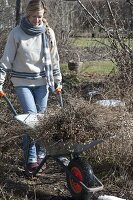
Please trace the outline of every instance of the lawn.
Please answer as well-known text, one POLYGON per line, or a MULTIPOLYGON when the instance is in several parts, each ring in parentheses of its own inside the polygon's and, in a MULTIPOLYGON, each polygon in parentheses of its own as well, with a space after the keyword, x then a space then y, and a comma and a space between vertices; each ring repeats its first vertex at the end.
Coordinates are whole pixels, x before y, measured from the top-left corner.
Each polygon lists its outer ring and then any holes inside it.
MULTIPOLYGON (((95 61, 88 61, 83 63, 81 68, 80 69, 79 73, 82 74, 86 73, 87 74, 91 74, 95 73, 93 74, 106 75, 110 73, 110 72, 114 72, 115 74, 116 70, 116 67, 114 63, 112 61, 108 60, 100 60, 95 61)), ((63 73, 69 72, 69 70, 67 64, 62 64, 61 67, 63 73)))
POLYGON ((116 67, 114 63, 109 60, 104 60, 100 61, 90 61, 83 63, 83 65, 80 71, 82 73, 90 73, 88 74, 93 73, 106 75, 113 71, 116 72, 116 67))
MULTIPOLYGON (((112 42, 113 44, 114 40, 111 41, 110 39, 110 42, 108 38, 92 38, 82 37, 78 37, 76 38, 70 38, 69 41, 72 45, 79 47, 84 47, 82 48, 89 47, 102 47, 106 46, 110 47, 111 45, 112 42)), ((123 43, 131 48, 132 46, 133 48, 133 40, 131 39, 123 39, 121 40, 122 42, 123 43)), ((118 41, 115 41, 119 47, 120 47, 120 45, 118 41)))
MULTIPOLYGON (((113 71, 114 72, 116 72, 116 67, 114 63, 111 60, 107 59, 106 60, 102 60, 88 61, 90 60, 83 62, 82 68, 81 66, 80 71, 80 73, 94 73, 99 74, 106 75, 113 71)), ((105 45, 111 46, 110 45, 109 40, 106 38, 92 38, 82 37, 79 37, 75 38, 70 38, 71 45, 76 46, 74 47, 84 48, 89 47, 89 48, 93 47, 100 48, 105 47, 105 45)), ((67 68, 65 63, 64 65, 62 65, 63 70, 66 70, 67 68)))
POLYGON ((75 46, 82 47, 92 47, 96 46, 98 47, 102 47, 106 45, 109 45, 109 42, 107 38, 82 38, 84 37, 80 38, 81 37, 77 38, 79 37, 75 38, 70 38, 70 40, 69 40, 71 43, 72 44, 75 46))

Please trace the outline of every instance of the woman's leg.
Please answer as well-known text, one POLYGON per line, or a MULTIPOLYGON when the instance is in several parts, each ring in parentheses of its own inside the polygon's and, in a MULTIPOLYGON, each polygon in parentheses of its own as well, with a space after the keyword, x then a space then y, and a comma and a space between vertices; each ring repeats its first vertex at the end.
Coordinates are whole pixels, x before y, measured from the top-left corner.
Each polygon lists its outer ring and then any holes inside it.
POLYGON ((16 93, 20 102, 21 105, 24 113, 37 113, 37 110, 34 97, 33 90, 32 92, 33 88, 32 87, 18 86, 19 87, 15 87, 16 93))
MULTIPOLYGON (((49 94, 48 86, 46 85, 42 86, 32 87, 16 87, 16 93, 19 99, 24 112, 25 113, 34 113, 41 112, 41 113, 45 111, 47 107, 48 96, 49 94)), ((46 155, 46 150, 41 147, 39 149, 38 148, 36 153, 36 147, 35 143, 31 143, 29 150, 29 154, 28 165, 29 168, 32 172, 32 168, 34 169, 36 168, 38 164, 37 162, 39 159, 39 161, 43 159, 46 155)))
POLYGON ((34 95, 35 102, 36 104, 36 108, 38 113, 44 113, 46 111, 47 107, 48 98, 49 94, 48 86, 46 85, 42 85, 44 86, 40 86, 34 87, 33 91, 34 95))
MULTIPOLYGON (((38 114, 39 113, 44 113, 46 111, 47 107, 48 98, 49 94, 48 86, 46 85, 42 85, 44 86, 35 87, 34 90, 34 96, 36 104, 38 114)), ((44 157, 45 159, 46 154, 46 150, 44 146, 42 148, 42 146, 39 141, 39 144, 36 144, 37 150, 37 156, 38 164, 40 164, 40 162, 41 162, 44 157)), ((42 167, 43 171, 46 167, 46 164, 42 167)))

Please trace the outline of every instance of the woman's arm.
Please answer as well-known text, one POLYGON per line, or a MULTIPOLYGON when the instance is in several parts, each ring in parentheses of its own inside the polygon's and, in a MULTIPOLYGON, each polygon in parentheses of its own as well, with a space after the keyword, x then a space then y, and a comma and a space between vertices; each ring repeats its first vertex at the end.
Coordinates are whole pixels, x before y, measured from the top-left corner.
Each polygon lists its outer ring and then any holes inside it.
POLYGON ((54 31, 50 28, 49 27, 50 37, 50 46, 51 52, 50 50, 51 54, 51 58, 53 70, 54 80, 55 83, 61 82, 62 81, 62 77, 60 69, 59 58, 59 56, 56 42, 55 35, 54 31))
POLYGON ((2 86, 5 80, 6 74, 6 73, 12 69, 13 62, 15 58, 17 50, 17 43, 15 41, 14 35, 14 31, 12 30, 9 34, 9 36, 8 36, 4 51, 2 58, 0 60, 0 90, 2 90, 2 86))

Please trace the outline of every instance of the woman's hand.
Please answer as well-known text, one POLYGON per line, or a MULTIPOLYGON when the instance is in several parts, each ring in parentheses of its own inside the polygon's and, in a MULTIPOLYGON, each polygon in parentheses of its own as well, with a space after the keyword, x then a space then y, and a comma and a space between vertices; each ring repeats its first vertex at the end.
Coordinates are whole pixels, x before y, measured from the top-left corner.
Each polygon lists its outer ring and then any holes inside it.
POLYGON ((55 89, 56 93, 61 93, 62 89, 62 83, 60 82, 56 83, 55 84, 55 89))
POLYGON ((0 97, 6 96, 6 94, 2 91, 4 90, 0 90, 0 97))

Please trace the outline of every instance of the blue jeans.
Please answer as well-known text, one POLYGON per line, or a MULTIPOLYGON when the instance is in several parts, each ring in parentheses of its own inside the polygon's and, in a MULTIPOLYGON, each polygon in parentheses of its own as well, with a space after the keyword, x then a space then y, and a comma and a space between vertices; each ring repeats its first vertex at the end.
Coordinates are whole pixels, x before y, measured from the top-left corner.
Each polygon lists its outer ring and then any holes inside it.
MULTIPOLYGON (((47 104, 49 93, 48 86, 46 85, 41 86, 30 87, 24 86, 19 86, 15 87, 16 93, 18 97, 24 113, 41 113, 45 112, 46 108, 47 108, 47 104)), ((45 147, 44 149, 40 147, 36 148, 36 144, 33 142, 30 144, 29 153, 28 163, 36 163, 38 158, 42 158, 41 159, 46 156, 45 147)))
POLYGON ((15 87, 16 93, 20 102, 21 105, 24 113, 42 113, 46 110, 47 106, 47 104, 49 93, 48 86, 46 85, 42 85, 44 86, 32 86, 34 87, 28 86, 19 86, 15 87))
POLYGON ((46 155, 46 149, 42 147, 38 144, 37 144, 34 142, 33 141, 30 145, 29 149, 28 162, 29 163, 37 163, 38 161, 38 159, 43 159, 46 155))

